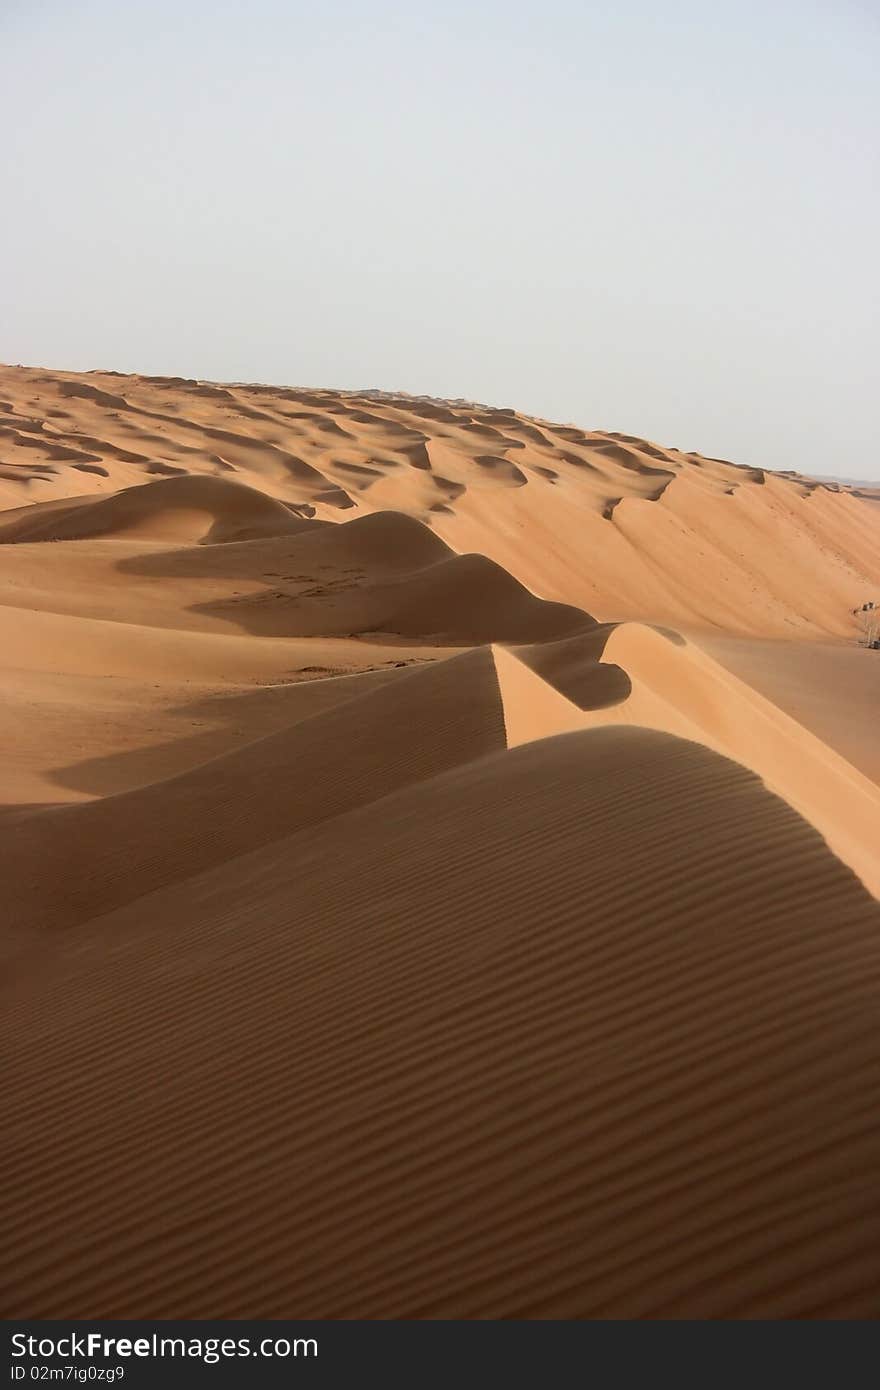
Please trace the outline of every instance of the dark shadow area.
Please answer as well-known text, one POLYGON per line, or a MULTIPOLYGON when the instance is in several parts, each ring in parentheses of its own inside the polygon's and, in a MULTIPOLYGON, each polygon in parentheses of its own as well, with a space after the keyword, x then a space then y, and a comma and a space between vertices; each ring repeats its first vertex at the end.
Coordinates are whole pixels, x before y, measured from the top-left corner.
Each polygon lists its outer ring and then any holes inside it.
MULTIPOLYGON (((180 721, 180 735, 145 747, 121 750, 52 769, 48 775, 60 786, 101 798, 170 778, 262 738, 281 731, 394 679, 421 659, 410 657, 402 661, 391 657, 383 666, 359 671, 325 668, 291 668, 290 676, 268 686, 247 690, 222 691, 167 710, 168 718, 180 721)), ((6 810, 22 814, 31 807, 0 808, 0 829, 6 810)), ((55 803, 33 809, 55 809, 55 803)))

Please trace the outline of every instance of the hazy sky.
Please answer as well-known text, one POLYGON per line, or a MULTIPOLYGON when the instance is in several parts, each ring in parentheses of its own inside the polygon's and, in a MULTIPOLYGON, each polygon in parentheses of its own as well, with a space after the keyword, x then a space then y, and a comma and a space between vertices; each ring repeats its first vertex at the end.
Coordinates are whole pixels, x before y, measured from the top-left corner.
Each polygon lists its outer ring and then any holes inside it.
POLYGON ((880 5, 874 0, 663 0, 577 0, 366 3, 361 0, 176 1, 0 0, 2 167, 0 359, 10 362, 351 388, 370 386, 473 399, 767 466, 875 477, 880 237, 880 5))

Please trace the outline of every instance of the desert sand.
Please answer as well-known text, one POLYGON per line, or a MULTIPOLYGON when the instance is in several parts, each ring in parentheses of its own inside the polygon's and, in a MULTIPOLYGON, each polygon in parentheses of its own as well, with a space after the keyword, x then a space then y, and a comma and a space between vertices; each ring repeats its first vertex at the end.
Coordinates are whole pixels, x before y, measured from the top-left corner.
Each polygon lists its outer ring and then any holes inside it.
POLYGON ((0 367, 0 797, 4 1060, 3 1313, 38 1317, 851 1317, 880 1315, 880 1030, 880 653, 859 645, 858 605, 880 598, 880 487, 768 472, 616 433, 585 430, 461 400, 0 367))

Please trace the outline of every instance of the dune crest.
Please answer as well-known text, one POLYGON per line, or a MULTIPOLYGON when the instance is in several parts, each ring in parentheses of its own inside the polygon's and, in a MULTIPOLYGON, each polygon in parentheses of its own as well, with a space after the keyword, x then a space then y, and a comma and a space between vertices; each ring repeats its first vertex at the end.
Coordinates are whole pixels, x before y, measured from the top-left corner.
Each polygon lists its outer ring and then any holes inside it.
POLYGON ((789 716, 712 659, 693 642, 683 644, 643 625, 622 624, 609 632, 599 660, 625 672, 631 687, 626 697, 616 703, 582 711, 581 727, 625 724, 654 729, 702 743, 750 768, 823 834, 830 846, 859 876, 874 895, 880 898, 880 787, 789 716))

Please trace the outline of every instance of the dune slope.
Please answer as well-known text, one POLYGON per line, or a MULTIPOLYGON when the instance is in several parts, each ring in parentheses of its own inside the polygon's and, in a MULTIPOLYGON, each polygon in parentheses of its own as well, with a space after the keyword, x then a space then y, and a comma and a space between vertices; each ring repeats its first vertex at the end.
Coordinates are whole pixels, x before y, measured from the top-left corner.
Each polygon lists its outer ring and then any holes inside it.
POLYGON ((694 644, 639 624, 600 627, 565 642, 526 650, 522 655, 529 664, 540 666, 583 706, 581 728, 624 723, 664 731, 702 743, 755 771, 769 788, 786 799, 823 834, 831 847, 860 877, 874 894, 880 898, 880 788, 847 760, 694 644), (600 699, 609 682, 598 675, 608 663, 618 688, 616 699, 600 699), (576 664, 580 684, 575 685, 569 671, 576 664), (558 653, 568 654, 568 667, 561 667, 558 653), (626 691, 616 678, 625 672, 626 691))
POLYGON ((39 934, 19 960, 7 1042, 19 1175, 3 1222, 16 1257, 6 1309, 48 1315, 550 1316, 853 1316, 876 1312, 880 1270, 876 1199, 878 1039, 873 1020, 880 956, 879 910, 808 826, 741 768, 695 745, 645 730, 609 729, 560 736, 489 755, 154 894, 60 936, 39 934), (47 1107, 66 1136, 63 1147, 44 1143, 47 1107))
POLYGON ((10 909, 18 926, 68 926, 210 866, 380 797, 401 786, 506 745, 503 705, 491 649, 485 648, 406 674, 392 685, 365 693, 187 772, 126 793, 9 821, 0 848, 0 867, 10 909))

